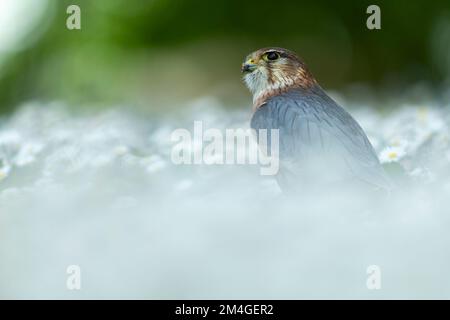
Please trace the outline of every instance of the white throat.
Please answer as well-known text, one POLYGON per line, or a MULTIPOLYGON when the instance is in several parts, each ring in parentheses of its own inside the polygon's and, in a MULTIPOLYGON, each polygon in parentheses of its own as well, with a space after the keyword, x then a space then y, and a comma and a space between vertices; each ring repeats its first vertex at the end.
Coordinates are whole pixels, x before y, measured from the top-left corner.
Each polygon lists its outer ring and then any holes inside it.
POLYGON ((254 72, 245 75, 244 78, 245 83, 248 88, 253 95, 253 103, 254 105, 258 104, 264 96, 268 96, 273 92, 277 92, 281 91, 285 88, 294 85, 294 79, 286 78, 282 74, 276 73, 271 74, 275 79, 274 83, 269 83, 268 78, 268 74, 263 68, 255 70, 254 72))

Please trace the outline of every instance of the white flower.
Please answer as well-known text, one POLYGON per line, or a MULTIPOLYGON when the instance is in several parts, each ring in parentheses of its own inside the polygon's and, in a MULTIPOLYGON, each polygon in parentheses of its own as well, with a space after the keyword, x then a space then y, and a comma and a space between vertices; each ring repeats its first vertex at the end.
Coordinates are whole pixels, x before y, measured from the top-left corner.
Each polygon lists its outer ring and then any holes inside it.
POLYGON ((2 167, 0 167, 0 181, 4 179, 8 176, 11 169, 10 166, 6 165, 2 167))
POLYGON ((433 132, 438 132, 444 128, 445 127, 445 123, 441 114, 435 110, 425 107, 420 107, 422 108, 418 108, 416 112, 416 116, 418 121, 418 125, 419 125, 428 129, 428 131, 433 132))
POLYGON ((380 154, 380 162, 383 163, 399 162, 406 154, 405 150, 403 146, 389 146, 382 150, 380 154))
POLYGON ((129 151, 129 150, 128 146, 124 145, 119 145, 115 147, 113 151, 116 156, 122 156, 126 155, 129 151))
POLYGON ((40 143, 26 143, 21 147, 14 160, 14 162, 17 166, 22 167, 20 166, 25 166, 32 163, 36 161, 36 155, 37 155, 42 151, 43 147, 44 146, 40 143))
POLYGON ((154 173, 160 171, 165 168, 167 164, 166 163, 159 155, 153 155, 144 159, 140 162, 146 167, 146 171, 149 173, 154 173))

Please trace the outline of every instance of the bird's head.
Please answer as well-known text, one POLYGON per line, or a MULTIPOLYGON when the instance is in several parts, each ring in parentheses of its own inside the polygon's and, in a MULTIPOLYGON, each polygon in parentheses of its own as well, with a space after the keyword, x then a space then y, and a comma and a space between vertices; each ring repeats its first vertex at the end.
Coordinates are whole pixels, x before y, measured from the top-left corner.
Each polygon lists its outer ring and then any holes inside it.
POLYGON ((256 108, 263 104, 265 100, 275 95, 281 94, 292 88, 299 87, 307 88, 313 86, 316 82, 304 63, 296 54, 286 49, 280 48, 273 47, 260 49, 248 55, 242 65, 241 71, 244 73, 243 79, 253 96, 254 107, 256 108))

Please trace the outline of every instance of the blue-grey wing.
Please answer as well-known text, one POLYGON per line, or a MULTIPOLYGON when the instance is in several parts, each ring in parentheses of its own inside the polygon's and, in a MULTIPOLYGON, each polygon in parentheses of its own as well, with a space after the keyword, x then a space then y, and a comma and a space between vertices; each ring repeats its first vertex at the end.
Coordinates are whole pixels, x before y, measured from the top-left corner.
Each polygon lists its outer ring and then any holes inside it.
MULTIPOLYGON (((385 173, 372 146, 363 130, 351 115, 330 98, 318 87, 307 91, 299 89, 271 98, 263 105, 255 111, 251 121, 251 126, 258 134, 259 129, 279 129, 279 138, 280 175, 287 185, 293 184, 300 179, 317 179, 321 176, 330 182, 344 181, 357 179, 380 188, 391 189, 392 185, 385 173)), ((268 148, 272 147, 269 142, 268 148)))

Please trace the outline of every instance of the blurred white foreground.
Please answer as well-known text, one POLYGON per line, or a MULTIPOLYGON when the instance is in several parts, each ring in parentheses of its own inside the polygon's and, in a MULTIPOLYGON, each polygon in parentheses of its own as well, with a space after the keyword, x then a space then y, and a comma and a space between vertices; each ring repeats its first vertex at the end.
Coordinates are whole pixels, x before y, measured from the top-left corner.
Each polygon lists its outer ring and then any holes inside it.
POLYGON ((27 105, 0 122, 0 298, 248 298, 450 298, 450 232, 450 156, 449 113, 443 109, 420 106, 403 106, 382 116, 368 107, 350 111, 365 129, 384 163, 392 162, 396 172, 404 171, 403 177, 396 177, 402 189, 385 200, 365 194, 303 194, 296 198, 283 197, 273 179, 260 176, 258 166, 176 166, 170 162, 170 133, 177 128, 192 128, 194 120, 203 120, 206 125, 217 128, 248 128, 250 113, 224 110, 212 100, 206 99, 194 103, 177 117, 153 117, 139 115, 129 109, 91 113, 73 113, 58 105, 27 105), (80 291, 71 291, 66 288, 66 267, 79 264, 82 274, 80 291), (366 268, 374 264, 381 268, 381 290, 368 290, 366 268))

